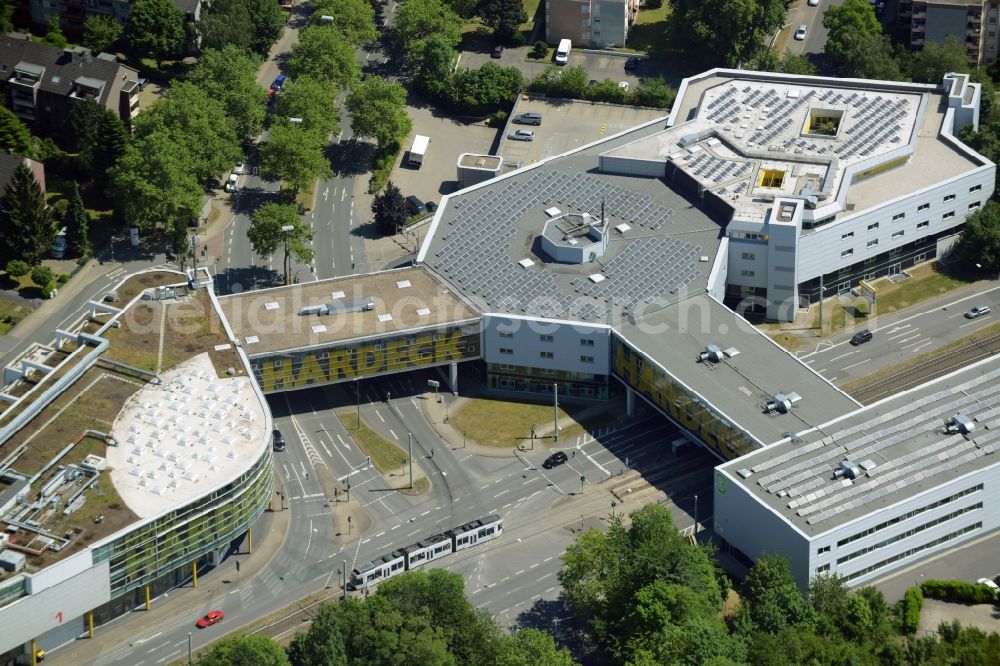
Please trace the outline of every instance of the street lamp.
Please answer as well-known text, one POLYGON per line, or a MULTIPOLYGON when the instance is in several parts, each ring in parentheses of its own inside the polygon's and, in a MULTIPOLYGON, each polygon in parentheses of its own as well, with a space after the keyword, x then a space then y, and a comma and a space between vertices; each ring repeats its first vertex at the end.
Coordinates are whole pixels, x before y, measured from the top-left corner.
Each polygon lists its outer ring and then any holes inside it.
POLYGON ((696 540, 698 528, 698 496, 696 493, 694 496, 694 520, 693 533, 696 540))
POLYGON ((285 284, 289 285, 289 274, 290 270, 289 257, 289 236, 290 232, 294 231, 295 227, 294 225, 282 225, 281 230, 284 235, 284 270, 285 284))
POLYGON ((356 394, 357 416, 357 429, 360 430, 360 377, 355 377, 356 394))

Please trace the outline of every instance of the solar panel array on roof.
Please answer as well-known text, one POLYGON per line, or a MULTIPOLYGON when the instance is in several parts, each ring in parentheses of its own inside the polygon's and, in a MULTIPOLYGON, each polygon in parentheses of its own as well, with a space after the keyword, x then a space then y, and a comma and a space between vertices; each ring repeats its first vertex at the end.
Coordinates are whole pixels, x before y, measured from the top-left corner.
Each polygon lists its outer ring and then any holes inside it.
POLYGON ((747 477, 768 471, 756 482, 765 492, 788 498, 786 506, 812 526, 919 482, 1000 450, 1000 381, 1000 368, 955 386, 939 391, 897 408, 877 415, 871 420, 844 428, 823 438, 754 464, 747 477), (943 421, 959 412, 986 426, 977 437, 943 433, 943 421), (876 464, 853 481, 837 478, 833 471, 837 463, 844 460, 871 460, 876 464), (933 440, 925 435, 940 431, 941 438, 933 440), (924 445, 914 448, 917 441, 927 441, 924 445))
POLYGON ((524 256, 510 257, 511 243, 518 232, 517 223, 529 210, 539 205, 550 206, 558 202, 563 210, 586 211, 599 220, 602 204, 606 215, 628 221, 637 231, 654 232, 670 221, 674 213, 651 198, 583 173, 571 175, 558 171, 536 172, 528 178, 504 181, 504 188, 489 188, 475 196, 456 201, 454 217, 445 220, 440 238, 443 244, 425 260, 429 266, 444 273, 457 286, 486 301, 491 307, 532 315, 592 321, 607 318, 609 304, 629 308, 656 295, 678 290, 698 277, 697 264, 700 247, 664 236, 654 236, 638 240, 623 239, 628 244, 609 264, 605 273, 610 290, 589 293, 576 289, 577 297, 562 293, 554 271, 542 264, 525 267, 517 264, 524 256))

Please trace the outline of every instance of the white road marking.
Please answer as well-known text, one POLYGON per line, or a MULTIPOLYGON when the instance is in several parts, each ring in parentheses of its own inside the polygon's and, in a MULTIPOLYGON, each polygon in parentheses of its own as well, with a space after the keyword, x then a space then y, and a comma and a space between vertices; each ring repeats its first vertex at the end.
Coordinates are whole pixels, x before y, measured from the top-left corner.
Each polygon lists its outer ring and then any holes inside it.
POLYGON ((833 358, 829 359, 831 362, 858 352, 859 350, 854 350, 852 351, 851 351, 833 358))
POLYGON ((845 371, 856 366, 864 364, 869 363, 868 359, 862 361, 846 366, 841 371, 845 371))

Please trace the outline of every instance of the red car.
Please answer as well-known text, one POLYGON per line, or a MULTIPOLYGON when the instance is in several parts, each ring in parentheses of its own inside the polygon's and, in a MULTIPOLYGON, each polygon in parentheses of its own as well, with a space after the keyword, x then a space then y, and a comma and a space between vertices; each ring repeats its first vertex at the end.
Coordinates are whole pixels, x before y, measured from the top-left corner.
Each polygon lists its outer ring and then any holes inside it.
POLYGON ((224 613, 220 610, 214 610, 209 612, 203 617, 198 620, 196 624, 198 628, 206 628, 219 622, 224 618, 224 613))

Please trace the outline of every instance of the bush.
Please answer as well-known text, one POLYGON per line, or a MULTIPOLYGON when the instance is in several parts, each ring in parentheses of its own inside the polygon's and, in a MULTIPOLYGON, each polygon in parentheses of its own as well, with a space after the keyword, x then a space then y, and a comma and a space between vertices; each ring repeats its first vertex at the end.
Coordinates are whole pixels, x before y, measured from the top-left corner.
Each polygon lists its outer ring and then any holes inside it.
POLYGON ((901 618, 902 632, 906 634, 915 634, 919 627, 920 615, 923 602, 923 595, 919 587, 911 587, 906 590, 904 598, 902 601, 901 618))
POLYGON ((6 266, 6 271, 9 277, 15 279, 22 277, 30 272, 30 266, 25 262, 21 260, 10 260, 6 266))
POLYGON ((921 584, 921 591, 924 596, 955 602, 975 604, 995 602, 997 598, 994 589, 987 585, 977 584, 956 580, 927 580, 921 584))
POLYGON ((47 298, 52 298, 57 294, 58 287, 55 283, 51 283, 42 288, 43 295, 47 298))
POLYGON ((508 118, 508 112, 501 110, 499 110, 492 116, 491 121, 491 125, 494 127, 502 127, 506 122, 508 118))
POLYGON ((58 286, 62 286, 66 284, 70 279, 70 275, 65 273, 58 276, 57 281, 58 286))
POLYGON ((376 156, 371 179, 370 178, 369 193, 373 194, 381 190, 388 181, 397 158, 401 149, 401 143, 395 142, 379 152, 376 156))
POLYGON ((544 59, 548 54, 548 44, 544 41, 540 40, 535 42, 530 53, 530 57, 538 59, 544 59))
POLYGON ((54 279, 55 275, 52 269, 44 265, 40 265, 31 270, 31 279, 34 284, 40 287, 44 288, 50 284, 54 279))

